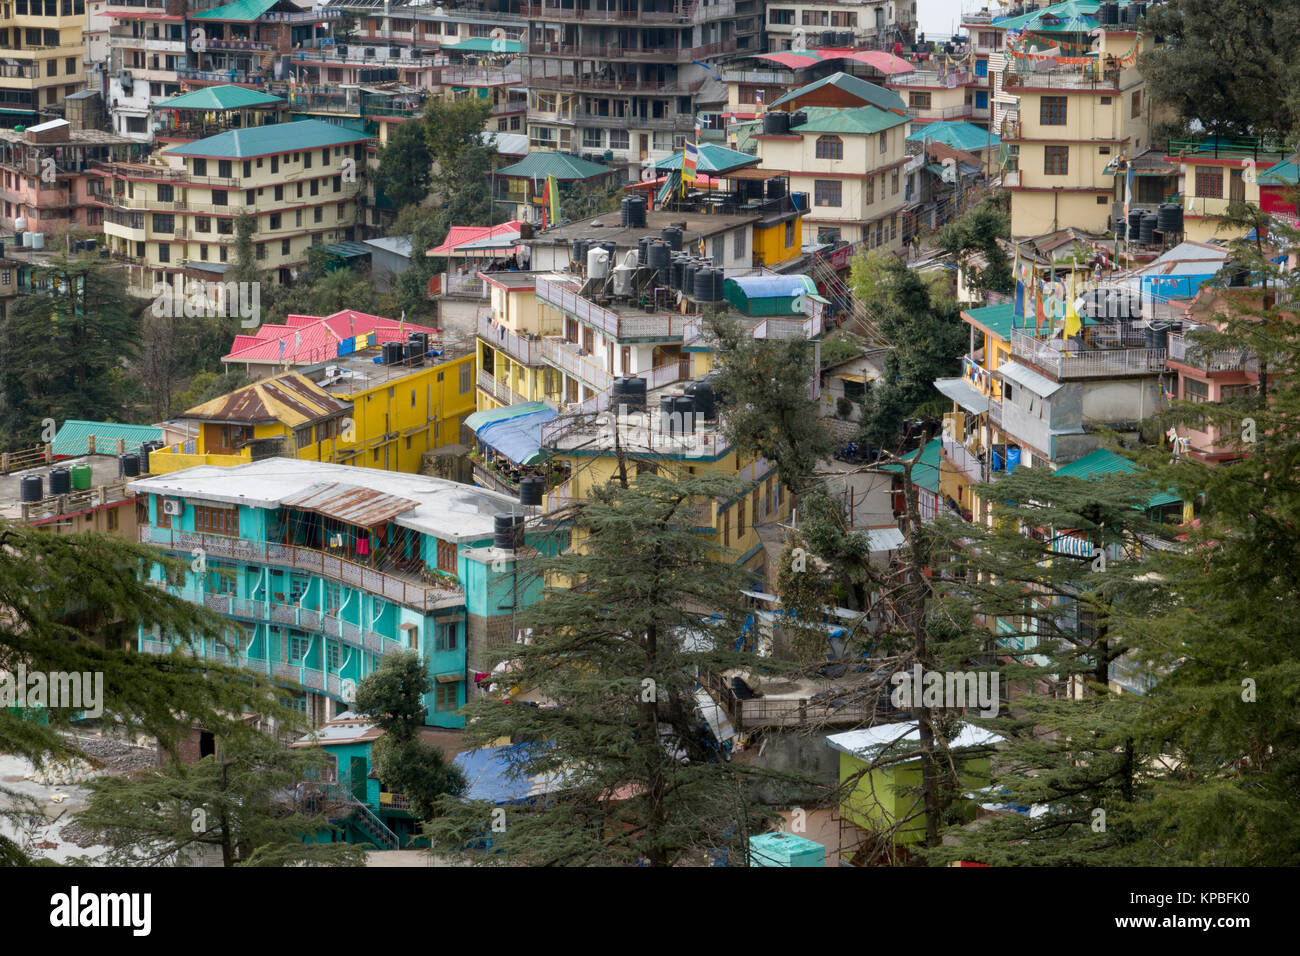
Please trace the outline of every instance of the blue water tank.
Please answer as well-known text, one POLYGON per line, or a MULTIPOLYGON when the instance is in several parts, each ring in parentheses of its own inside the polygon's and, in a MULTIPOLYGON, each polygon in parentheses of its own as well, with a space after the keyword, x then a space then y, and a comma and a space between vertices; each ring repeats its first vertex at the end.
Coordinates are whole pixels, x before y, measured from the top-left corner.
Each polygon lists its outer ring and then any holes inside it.
POLYGON ((1008 448, 1006 458, 1006 473, 1010 475, 1020 463, 1021 451, 1019 448, 1008 448))

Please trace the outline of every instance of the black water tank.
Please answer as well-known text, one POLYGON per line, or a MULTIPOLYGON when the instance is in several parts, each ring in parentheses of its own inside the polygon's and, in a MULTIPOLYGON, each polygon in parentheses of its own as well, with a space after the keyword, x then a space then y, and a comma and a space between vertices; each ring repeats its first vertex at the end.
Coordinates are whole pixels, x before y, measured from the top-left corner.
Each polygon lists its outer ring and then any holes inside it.
POLYGON ((1138 241, 1141 229, 1143 214, 1143 210, 1139 209, 1133 209, 1129 211, 1128 220, 1128 237, 1130 241, 1138 241))
POLYGON ((712 387, 707 381, 695 381, 687 385, 683 391, 693 399, 696 414, 701 420, 710 421, 716 419, 716 407, 712 387))
POLYGON ((147 474, 151 473, 151 455, 164 447, 164 443, 158 440, 153 440, 142 443, 140 450, 142 473, 147 474))
POLYGON ((628 413, 637 412, 644 412, 646 408, 646 382, 644 378, 638 377, 622 377, 614 379, 610 404, 617 413, 622 406, 628 413))
POLYGON ((1154 240, 1154 234, 1158 217, 1156 213, 1152 212, 1145 212, 1141 218, 1140 242, 1145 243, 1152 243, 1154 240))
POLYGON ((587 253, 589 245, 589 240, 581 238, 572 239, 570 254, 571 263, 575 263, 580 267, 585 267, 587 253))
POLYGON ((801 110, 791 114, 789 122, 790 127, 793 128, 804 125, 808 122, 807 112, 801 110))
POLYGON ((647 259, 648 265, 659 270, 659 281, 661 285, 667 285, 669 267, 671 260, 671 247, 661 239, 651 240, 647 250, 647 259))
POLYGON ((670 245, 672 251, 678 251, 682 250, 683 233, 681 228, 677 226, 670 226, 662 228, 660 235, 662 239, 670 245))
POLYGON ((691 258, 686 262, 683 273, 683 280, 682 289, 687 291, 689 294, 693 294, 695 286, 694 284, 696 276, 701 269, 706 267, 705 262, 697 258, 691 258))
POLYGON ((621 213, 620 218, 621 226, 625 228, 644 228, 646 224, 646 206, 644 197, 638 196, 628 196, 621 201, 621 213))
POLYGON ((524 516, 506 515, 496 515, 494 519, 494 546, 499 549, 510 550, 515 550, 522 544, 524 516))
POLYGON ((777 178, 769 179, 766 183, 767 199, 778 199, 783 198, 786 194, 786 183, 784 178, 777 178))
POLYGON ((1126 220, 1122 213, 1114 216, 1112 222, 1112 226, 1113 230, 1118 237, 1124 236, 1126 225, 1126 220))
POLYGON ((1157 230, 1166 235, 1181 233, 1183 229, 1183 213, 1182 206, 1177 203, 1163 203, 1157 209, 1157 230))
POLYGON ((20 501, 25 502, 37 502, 43 498, 43 479, 38 475, 28 475, 22 477, 20 481, 20 501))
POLYGON ((408 364, 414 366, 424 365, 425 351, 418 340, 409 340, 405 343, 404 352, 404 361, 408 364))
POLYGON ((693 398, 689 395, 675 396, 674 403, 674 413, 676 417, 676 423, 683 434, 688 434, 694 431, 694 421, 695 403, 693 398))
POLYGON ((710 268, 705 268, 696 273, 693 299, 698 302, 717 302, 723 298, 724 275, 722 271, 710 268))
POLYGON ((794 208, 802 212, 807 212, 809 208, 808 199, 808 193, 804 192, 797 192, 792 194, 794 208))
POLYGON ((599 248, 607 251, 609 268, 612 270, 617 263, 616 259, 618 248, 616 241, 605 241, 593 243, 588 248, 599 248))
POLYGON ((678 253, 673 256, 671 264, 671 275, 669 284, 671 289, 684 291, 689 294, 690 289, 683 284, 683 278, 686 264, 690 258, 689 254, 682 253, 678 253))
POLYGON ((781 111, 771 111, 764 114, 763 121, 763 131, 765 135, 784 135, 789 133, 789 113, 781 111))
POLYGON ((520 479, 520 505, 527 507, 541 506, 545 485, 545 479, 538 477, 526 477, 520 479))
POLYGON ((139 454, 133 453, 128 453, 120 456, 119 460, 120 472, 122 476, 130 478, 139 476, 141 463, 139 454))
POLYGON ((50 496, 65 495, 71 493, 71 473, 66 467, 55 467, 49 473, 50 496))
POLYGON ((660 394, 659 399, 659 410, 660 414, 659 431, 664 434, 672 434, 674 430, 672 417, 675 410, 675 400, 678 396, 670 394, 660 394))
POLYGON ((648 262, 648 247, 653 238, 648 236, 642 236, 637 240, 638 265, 646 265, 648 262))
POLYGON ((1099 22, 1105 26, 1113 26, 1119 24, 1119 4, 1115 2, 1104 2, 1099 5, 1098 12, 1099 22))
POLYGON ((1149 326, 1144 329, 1145 347, 1149 349, 1165 349, 1168 345, 1168 337, 1169 327, 1167 325, 1155 328, 1149 326))
POLYGON ((383 343, 382 348, 382 364, 386 366, 398 365, 403 362, 405 355, 405 343, 396 340, 383 343))

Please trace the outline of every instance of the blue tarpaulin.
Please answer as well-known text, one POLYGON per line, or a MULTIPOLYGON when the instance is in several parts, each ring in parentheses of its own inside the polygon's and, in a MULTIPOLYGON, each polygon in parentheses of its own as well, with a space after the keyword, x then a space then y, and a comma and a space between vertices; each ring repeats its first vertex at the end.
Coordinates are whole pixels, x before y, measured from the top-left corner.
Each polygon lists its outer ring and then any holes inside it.
POLYGON ((542 425, 556 418, 558 413, 542 402, 533 402, 492 411, 505 414, 486 420, 489 413, 475 413, 466 420, 466 424, 475 434, 480 443, 503 456, 516 465, 532 464, 543 459, 540 450, 542 425))
POLYGON ((511 774, 511 768, 527 758, 526 745, 515 744, 463 752, 456 755, 455 762, 465 775, 467 787, 463 797, 467 800, 481 800, 499 804, 520 802, 558 789, 559 777, 553 773, 533 777, 511 774))

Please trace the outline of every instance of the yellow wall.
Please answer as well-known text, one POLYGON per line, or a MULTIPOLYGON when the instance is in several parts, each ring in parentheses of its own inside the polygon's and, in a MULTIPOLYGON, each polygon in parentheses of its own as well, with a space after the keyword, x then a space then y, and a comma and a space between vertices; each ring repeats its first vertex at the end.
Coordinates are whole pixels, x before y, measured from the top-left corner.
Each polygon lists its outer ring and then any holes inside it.
POLYGON ((754 252, 767 267, 789 261, 800 256, 804 239, 803 233, 802 218, 798 217, 790 223, 782 223, 766 228, 761 228, 756 224, 754 228, 754 252))

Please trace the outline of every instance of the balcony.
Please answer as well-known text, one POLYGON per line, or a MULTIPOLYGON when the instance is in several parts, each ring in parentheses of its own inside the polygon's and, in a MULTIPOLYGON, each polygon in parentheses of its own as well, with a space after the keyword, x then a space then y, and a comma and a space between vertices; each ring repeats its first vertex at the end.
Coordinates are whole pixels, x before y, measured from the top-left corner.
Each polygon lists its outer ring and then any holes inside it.
POLYGON ((353 647, 382 654, 386 651, 405 649, 406 645, 401 639, 361 627, 325 611, 256 598, 242 598, 227 594, 217 594, 198 589, 169 587, 171 593, 225 616, 258 623, 276 623, 319 633, 353 647))
POLYGON ((1012 353, 1025 359, 1059 380, 1154 374, 1165 370, 1167 349, 1121 348, 1075 351, 1062 351, 1048 340, 1040 339, 1021 330, 1012 330, 1011 337, 1012 353))
POLYGON ((1207 374, 1248 372, 1254 374, 1258 373, 1258 358, 1245 349, 1231 349, 1210 351, 1200 347, 1184 333, 1171 333, 1168 338, 1168 361, 1185 365, 1207 374))
POLYGON ((949 89, 963 86, 981 79, 969 71, 959 70, 945 72, 933 70, 915 70, 911 72, 891 77, 886 80, 887 85, 899 85, 909 87, 920 87, 940 89, 949 89))
POLYGON ((247 540, 219 535, 197 534, 153 527, 141 527, 138 534, 141 542, 188 553, 196 548, 213 557, 222 557, 241 562, 271 564, 310 572, 418 610, 427 611, 456 606, 464 602, 464 592, 458 589, 431 585, 417 574, 375 570, 335 554, 304 547, 247 540))
POLYGON ((600 365, 581 354, 582 350, 574 343, 567 342, 557 337, 543 338, 541 345, 541 353, 543 359, 598 391, 604 391, 612 386, 613 377, 600 365))
POLYGON ((793 86, 795 81, 794 71, 731 70, 723 70, 723 82, 762 85, 785 86, 793 86))
POLYGON ((619 44, 585 45, 540 41, 528 43, 529 56, 542 57, 550 56, 615 62, 637 60, 682 62, 735 52, 736 46, 734 39, 695 47, 630 47, 619 44))
POLYGON ((954 120, 973 116, 975 109, 973 103, 966 103, 942 108, 933 107, 915 108, 909 107, 908 115, 918 120, 938 121, 943 120, 954 120))
POLYGON ((694 129, 694 115, 680 114, 666 117, 614 116, 577 112, 573 112, 570 121, 580 125, 642 130, 689 131, 694 129))
POLYGON ((447 67, 442 70, 441 79, 442 85, 478 87, 495 86, 511 84, 522 84, 522 72, 520 66, 514 65, 500 69, 478 67, 447 67))
POLYGON ((973 482, 979 482, 984 480, 985 463, 982 457, 969 450, 964 444, 945 436, 942 440, 942 451, 944 458, 961 471, 966 478, 973 482))
POLYGON ((644 314, 622 315, 580 296, 572 286, 552 280, 539 278, 536 284, 537 297, 585 323, 616 339, 637 338, 654 338, 679 339, 683 336, 692 316, 644 314))
POLYGON ((495 349, 503 351, 512 358, 525 365, 534 366, 541 364, 541 338, 531 338, 510 330, 502 325, 494 325, 488 312, 483 310, 477 317, 476 334, 495 349))
POLYGON ((340 675, 286 661, 273 661, 257 657, 251 657, 242 652, 233 658, 222 647, 214 645, 211 653, 190 646, 143 638, 140 643, 142 652, 160 655, 170 654, 178 647, 188 656, 202 659, 209 658, 285 680, 296 682, 305 688, 328 694, 341 702, 343 698, 343 679, 340 675))
POLYGON ((525 397, 514 391, 506 384, 495 379, 492 373, 480 369, 477 373, 477 384, 479 388, 499 402, 505 405, 520 404, 529 401, 525 397))
POLYGON ((1031 89, 1117 91, 1119 87, 1120 75, 1119 71, 1108 71, 1098 74, 1066 70, 1038 73, 1008 73, 1004 75, 1003 88, 1008 91, 1031 89))

